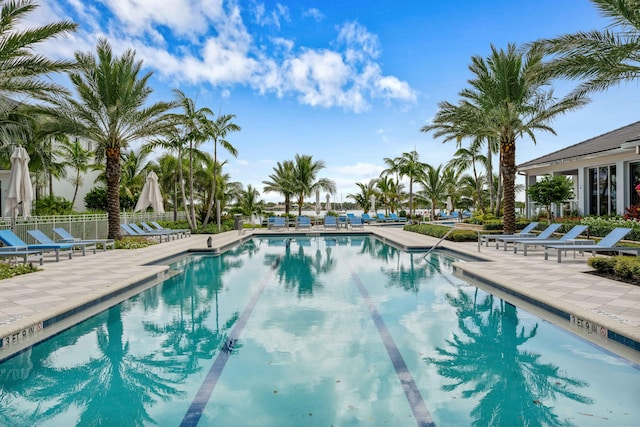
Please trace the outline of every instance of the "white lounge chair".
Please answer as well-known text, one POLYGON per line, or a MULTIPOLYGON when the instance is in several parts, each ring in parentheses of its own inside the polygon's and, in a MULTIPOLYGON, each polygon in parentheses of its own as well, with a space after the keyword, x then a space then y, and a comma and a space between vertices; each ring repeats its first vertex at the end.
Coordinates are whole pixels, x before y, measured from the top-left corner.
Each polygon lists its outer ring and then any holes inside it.
POLYGON ((519 232, 511 234, 478 234, 478 246, 479 248, 483 242, 488 246, 490 241, 494 241, 498 238, 505 237, 522 237, 520 238, 529 237, 535 237, 535 234, 530 232, 538 226, 538 222, 531 222, 519 232))
POLYGON ((591 252, 594 257, 597 252, 618 252, 619 254, 627 252, 634 252, 637 256, 640 252, 640 247, 634 247, 616 246, 616 244, 626 236, 633 229, 629 228, 615 228, 596 244, 573 244, 559 245, 555 244, 549 245, 545 245, 545 260, 548 259, 549 252, 555 250, 557 251, 557 262, 561 264, 561 255, 563 251, 573 251, 575 255, 575 251, 584 252, 591 252))
MULTIPOLYGON (((532 240, 545 240, 551 238, 549 237, 563 225, 559 223, 555 223, 551 224, 540 233, 530 238, 532 240)), ((512 243, 517 240, 523 240, 524 238, 520 237, 508 236, 496 238, 496 249, 500 249, 499 248, 501 242, 504 246, 505 252, 509 243, 512 243)))

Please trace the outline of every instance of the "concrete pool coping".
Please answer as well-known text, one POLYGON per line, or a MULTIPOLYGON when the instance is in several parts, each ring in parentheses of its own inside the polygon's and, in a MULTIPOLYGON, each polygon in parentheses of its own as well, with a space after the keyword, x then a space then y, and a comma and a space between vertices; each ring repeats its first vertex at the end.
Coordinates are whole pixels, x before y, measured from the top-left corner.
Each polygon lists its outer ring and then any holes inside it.
MULTIPOLYGON (((62 260, 56 263, 47 255, 42 271, 0 281, 0 361, 66 327, 121 301, 154 281, 163 280, 169 273, 168 266, 163 263, 189 252, 208 252, 219 253, 253 236, 349 234, 372 235, 387 243, 407 251, 425 250, 437 243, 439 239, 406 231, 400 228, 365 226, 363 230, 329 231, 318 229, 299 231, 272 231, 265 229, 245 229, 242 234, 234 231, 213 235, 196 235, 135 250, 113 250, 62 260), (211 249, 206 244, 210 236, 212 241, 211 249)), ((480 285, 494 287, 506 295, 506 299, 516 297, 540 308, 555 310, 565 315, 566 328, 604 346, 613 335, 616 341, 630 340, 631 347, 640 342, 640 287, 614 281, 589 274, 586 257, 568 258, 561 264, 543 258, 543 250, 531 251, 528 257, 484 247, 478 252, 477 242, 455 242, 443 241, 438 246, 469 260, 454 263, 455 274, 480 285), (599 338, 604 329, 608 336, 599 338)))

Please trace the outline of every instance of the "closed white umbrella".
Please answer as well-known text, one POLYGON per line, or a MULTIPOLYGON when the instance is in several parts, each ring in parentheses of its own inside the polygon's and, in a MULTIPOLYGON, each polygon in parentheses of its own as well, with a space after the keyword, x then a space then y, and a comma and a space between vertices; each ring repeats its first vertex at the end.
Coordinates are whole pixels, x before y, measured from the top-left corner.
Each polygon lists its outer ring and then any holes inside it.
POLYGON ((328 213, 330 211, 332 207, 330 201, 330 194, 326 194, 326 204, 325 209, 328 213))
POLYGON ((370 195, 370 211, 375 214, 376 212, 376 196, 374 195, 370 195))
POLYGON ((319 215, 321 211, 320 195, 320 191, 318 190, 317 189, 316 194, 315 211, 316 215, 319 215))
POLYGON ((156 213, 165 213, 164 209, 157 176, 154 171, 150 171, 147 176, 146 181, 135 207, 134 212, 145 210, 147 207, 151 206, 156 213))
POLYGON ((453 211, 453 202, 451 196, 448 196, 447 199, 446 204, 447 212, 450 213, 453 211))
POLYGON ((30 158, 28 154, 24 148, 19 146, 13 152, 11 158, 11 170, 8 188, 7 204, 5 210, 5 215, 11 214, 12 218, 16 218, 21 206, 23 217, 27 218, 31 216, 30 210, 33 199, 33 189, 29 173, 28 165, 30 158))

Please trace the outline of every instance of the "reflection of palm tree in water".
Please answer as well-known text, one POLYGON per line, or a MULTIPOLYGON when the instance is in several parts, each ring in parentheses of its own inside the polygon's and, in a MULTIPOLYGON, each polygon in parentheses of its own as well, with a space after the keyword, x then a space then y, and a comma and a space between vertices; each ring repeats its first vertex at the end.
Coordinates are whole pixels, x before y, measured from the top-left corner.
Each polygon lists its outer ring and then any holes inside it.
POLYGON ((489 295, 479 304, 461 289, 458 296, 447 295, 448 302, 457 309, 459 331, 465 336, 454 334, 452 339, 447 341, 451 349, 435 348, 441 358, 427 358, 427 362, 437 365, 439 374, 455 382, 441 387, 445 392, 468 386, 461 394, 463 398, 481 397, 471 413, 474 426, 537 425, 558 426, 571 424, 566 420, 560 420, 548 403, 562 397, 586 404, 592 403, 591 399, 576 392, 575 389, 585 387, 586 383, 580 380, 563 376, 556 365, 541 363, 539 354, 518 348, 536 336, 537 325, 527 333, 524 327, 517 331, 518 321, 516 307, 502 301, 494 305, 493 296, 489 295))

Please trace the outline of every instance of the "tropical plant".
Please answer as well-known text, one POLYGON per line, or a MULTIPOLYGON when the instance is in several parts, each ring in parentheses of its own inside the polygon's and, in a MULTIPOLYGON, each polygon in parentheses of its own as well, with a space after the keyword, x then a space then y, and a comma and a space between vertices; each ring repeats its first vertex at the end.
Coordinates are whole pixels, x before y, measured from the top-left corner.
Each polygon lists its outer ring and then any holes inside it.
MULTIPOLYGON (((221 115, 214 121, 207 121, 205 125, 205 133, 207 137, 212 139, 214 148, 213 163, 217 165, 217 148, 219 144, 234 157, 237 157, 237 151, 235 148, 230 142, 226 140, 227 135, 231 132, 241 131, 241 127, 231 121, 235 118, 235 115, 229 114, 227 115, 221 115)), ((208 206, 207 213, 203 222, 203 227, 207 226, 215 200, 217 200, 216 183, 216 174, 214 170, 213 184, 212 187, 212 197, 208 206)), ((220 218, 217 218, 218 228, 220 228, 220 218)))
POLYGON ((350 198, 354 200, 358 208, 363 209, 364 213, 368 213, 370 209, 370 196, 376 196, 377 192, 376 189, 377 179, 371 179, 367 183, 363 183, 357 182, 356 185, 360 189, 360 193, 347 194, 346 198, 350 198))
POLYGON ((57 120, 52 121, 54 130, 75 135, 96 143, 96 162, 106 161, 105 173, 108 193, 108 237, 117 239, 121 238, 120 225, 120 198, 121 150, 127 147, 130 142, 156 136, 166 131, 170 123, 166 114, 174 105, 166 102, 157 102, 148 106, 146 103, 152 90, 147 84, 152 72, 140 76, 143 61, 136 61, 134 51, 128 50, 121 57, 114 56, 110 45, 106 39, 99 39, 96 49, 96 54, 76 52, 75 57, 78 64, 78 70, 70 73, 70 79, 79 99, 68 97, 55 101, 53 107, 44 111, 57 120))
POLYGON ((442 175, 443 165, 435 167, 427 164, 425 170, 424 174, 418 182, 423 186, 423 190, 419 192, 419 197, 431 204, 430 212, 431 220, 435 219, 435 209, 439 202, 446 198, 447 183, 442 175))
POLYGON ((555 132, 549 125, 550 121, 559 115, 576 109, 586 104, 588 100, 579 94, 569 95, 559 100, 554 97, 552 90, 544 90, 550 84, 550 77, 543 72, 542 55, 540 49, 518 50, 514 44, 509 44, 506 50, 491 46, 491 53, 486 60, 479 56, 472 57, 470 68, 475 77, 469 81, 471 87, 460 92, 462 99, 457 106, 442 101, 433 124, 422 127, 421 132, 434 131, 434 137, 444 137, 444 142, 456 140, 462 135, 474 135, 484 138, 498 138, 500 142, 500 172, 504 193, 504 233, 515 233, 515 187, 516 165, 516 141, 521 137, 526 135, 535 143, 535 131, 555 132))
POLYGON ((281 163, 279 161, 273 169, 274 173, 269 175, 269 179, 262 182, 265 186, 263 191, 270 192, 275 192, 284 196, 285 214, 289 216, 290 209, 291 197, 295 194, 294 179, 294 163, 290 159, 281 163))
POLYGON ((336 191, 335 183, 331 180, 326 178, 317 178, 318 172, 325 167, 324 161, 313 161, 312 156, 296 154, 294 162, 293 175, 293 188, 294 192, 298 197, 298 215, 301 216, 305 196, 310 196, 318 190, 323 190, 332 193, 336 191))
POLYGON ((640 79, 640 3, 636 0, 591 0, 603 16, 611 19, 611 27, 602 31, 579 32, 560 36, 552 39, 540 40, 534 43, 534 48, 541 48, 551 56, 546 68, 552 75, 584 80, 575 91, 578 95, 603 90, 621 83, 640 79))
POLYGON ((551 209, 552 204, 564 203, 574 197, 573 188, 573 183, 568 177, 561 175, 556 175, 552 176, 548 175, 543 177, 535 183, 531 184, 527 190, 527 193, 532 201, 544 205, 549 214, 549 219, 552 220, 551 209))
MULTIPOLYGON (((487 156, 480 153, 482 138, 475 137, 468 148, 460 147, 454 154, 452 159, 448 164, 448 168, 453 168, 461 172, 471 168, 473 180, 478 186, 475 190, 476 194, 481 194, 482 189, 480 186, 483 182, 479 179, 479 173, 477 169, 477 163, 487 164, 487 156)), ((478 205, 475 207, 479 210, 483 210, 482 198, 477 198, 478 205)))
POLYGON ((87 172, 91 165, 91 161, 93 157, 93 153, 83 147, 80 141, 76 138, 72 141, 68 140, 61 144, 59 148, 62 158, 65 159, 64 165, 73 169, 74 173, 73 177, 69 179, 72 185, 74 185, 74 194, 71 202, 73 206, 76 200, 79 187, 83 184, 83 174, 87 172))
POLYGON ((413 197, 413 183, 423 177, 427 164, 420 162, 418 153, 415 150, 410 152, 404 152, 398 161, 399 165, 399 172, 401 177, 409 177, 409 214, 412 218, 414 216, 413 197))
POLYGON ((250 216, 254 214, 261 214, 263 207, 263 201, 259 199, 260 194, 259 191, 250 184, 249 183, 246 190, 242 190, 238 198, 238 205, 243 215, 250 216))

